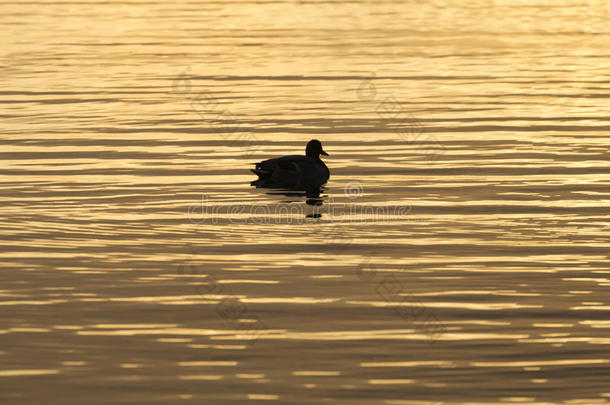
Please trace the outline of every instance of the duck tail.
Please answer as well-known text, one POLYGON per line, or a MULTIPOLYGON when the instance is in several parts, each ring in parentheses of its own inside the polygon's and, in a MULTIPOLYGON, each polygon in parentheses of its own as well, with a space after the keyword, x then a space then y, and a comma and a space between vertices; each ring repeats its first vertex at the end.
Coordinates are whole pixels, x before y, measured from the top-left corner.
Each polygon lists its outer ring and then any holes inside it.
POLYGON ((263 169, 260 164, 259 162, 254 169, 251 169, 251 172, 255 174, 259 177, 257 180, 251 182, 251 185, 258 187, 266 187, 269 180, 272 174, 272 171, 263 169))
POLYGON ((261 178, 265 178, 269 176, 270 174, 270 172, 263 170, 262 170, 258 168, 254 168, 256 169, 251 169, 251 173, 252 172, 261 178))

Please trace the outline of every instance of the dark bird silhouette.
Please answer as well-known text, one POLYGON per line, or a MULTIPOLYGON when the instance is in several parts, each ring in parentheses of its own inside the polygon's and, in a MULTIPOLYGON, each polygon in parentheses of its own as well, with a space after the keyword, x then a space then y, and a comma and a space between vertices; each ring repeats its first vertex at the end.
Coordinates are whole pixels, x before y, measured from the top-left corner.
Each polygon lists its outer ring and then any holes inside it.
POLYGON ((308 142, 305 155, 292 155, 266 160, 255 164, 255 169, 250 170, 260 178, 250 184, 257 187, 274 188, 286 188, 304 190, 315 190, 328 181, 330 176, 329 169, 320 158, 320 155, 329 156, 322 148, 321 142, 315 139, 308 142))

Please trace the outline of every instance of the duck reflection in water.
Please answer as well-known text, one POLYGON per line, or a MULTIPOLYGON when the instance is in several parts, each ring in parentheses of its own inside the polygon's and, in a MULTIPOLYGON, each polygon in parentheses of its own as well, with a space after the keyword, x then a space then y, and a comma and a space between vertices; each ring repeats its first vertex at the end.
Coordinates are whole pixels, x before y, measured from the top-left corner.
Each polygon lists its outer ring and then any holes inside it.
MULTIPOLYGON (((260 188, 279 189, 268 194, 278 194, 290 197, 307 197, 306 204, 316 207, 323 205, 319 195, 323 192, 323 186, 328 180, 330 176, 329 169, 321 159, 320 155, 328 156, 319 140, 314 139, 308 142, 305 155, 292 155, 270 159, 256 163, 252 170, 259 178, 251 183, 251 185, 260 188)), ((310 218, 318 218, 322 215, 316 212, 306 215, 310 218)))

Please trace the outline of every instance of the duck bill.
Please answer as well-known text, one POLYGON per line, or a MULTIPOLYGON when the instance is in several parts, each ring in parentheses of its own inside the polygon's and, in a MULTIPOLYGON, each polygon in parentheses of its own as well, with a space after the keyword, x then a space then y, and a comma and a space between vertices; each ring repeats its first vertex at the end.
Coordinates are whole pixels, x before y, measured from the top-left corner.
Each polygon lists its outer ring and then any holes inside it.
POLYGON ((321 153, 321 155, 328 156, 329 156, 329 154, 322 150, 321 153))

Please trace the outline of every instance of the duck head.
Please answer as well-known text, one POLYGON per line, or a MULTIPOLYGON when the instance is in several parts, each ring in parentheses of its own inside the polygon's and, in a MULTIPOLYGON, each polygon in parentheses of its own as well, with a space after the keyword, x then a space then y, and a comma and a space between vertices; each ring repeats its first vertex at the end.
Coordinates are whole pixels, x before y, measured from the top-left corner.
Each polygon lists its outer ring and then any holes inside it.
POLYGON ((323 155, 328 156, 328 155, 322 148, 321 142, 318 140, 314 139, 309 141, 306 147, 306 156, 307 156, 314 159, 319 159, 319 155, 323 155))

